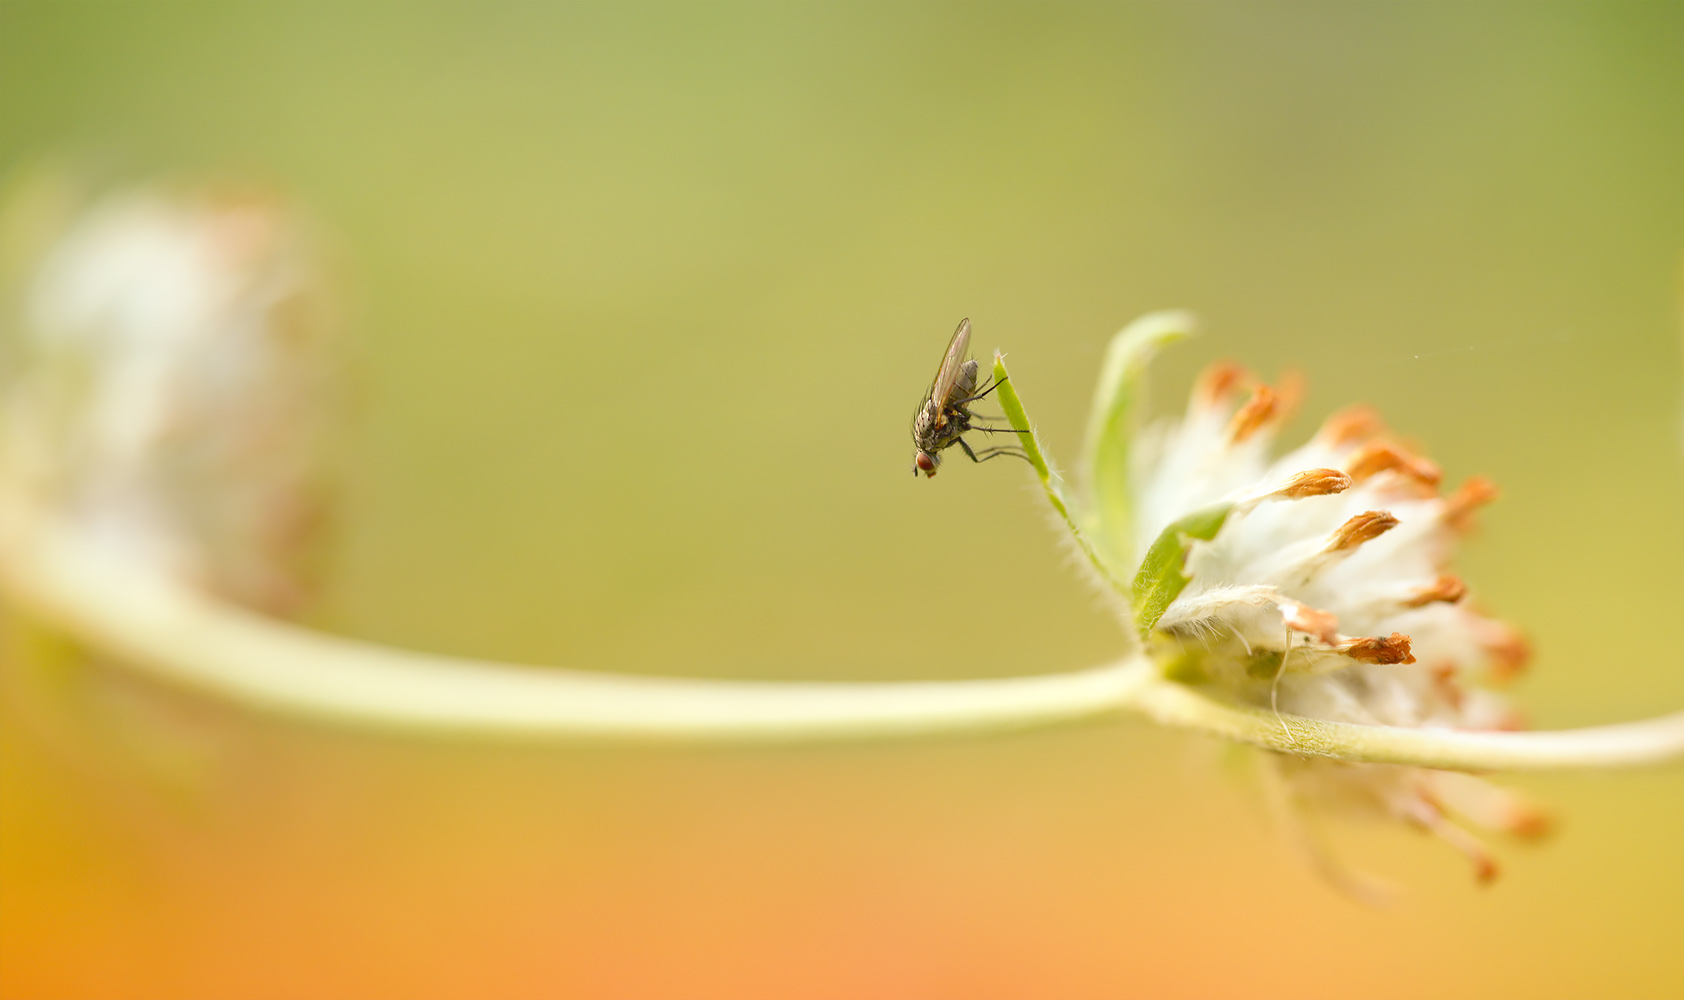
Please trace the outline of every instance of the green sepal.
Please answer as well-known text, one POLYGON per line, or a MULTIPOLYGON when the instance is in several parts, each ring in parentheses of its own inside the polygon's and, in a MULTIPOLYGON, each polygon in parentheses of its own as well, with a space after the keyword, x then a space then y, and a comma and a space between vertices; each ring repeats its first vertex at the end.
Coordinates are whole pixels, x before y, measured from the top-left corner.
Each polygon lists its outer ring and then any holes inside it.
POLYGON ((1149 314, 1134 321, 1112 338, 1103 362, 1085 436, 1080 472, 1087 491, 1084 528, 1114 565, 1132 565, 1132 553, 1130 452, 1144 393, 1143 378, 1148 364, 1159 348, 1191 334, 1195 328, 1194 318, 1186 312, 1168 311, 1149 314))
POLYGON ((1230 503, 1218 503, 1193 512, 1167 526, 1149 548, 1132 583, 1134 612, 1137 626, 1143 637, 1149 634, 1170 605, 1191 580, 1185 573, 1185 559, 1194 540, 1210 541, 1219 532, 1234 505, 1230 503))

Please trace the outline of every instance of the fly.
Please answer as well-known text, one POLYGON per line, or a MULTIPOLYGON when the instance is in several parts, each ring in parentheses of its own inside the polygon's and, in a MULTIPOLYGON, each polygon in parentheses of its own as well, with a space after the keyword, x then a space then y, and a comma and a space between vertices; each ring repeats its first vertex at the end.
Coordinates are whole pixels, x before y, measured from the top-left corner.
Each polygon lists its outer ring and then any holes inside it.
POLYGON ((978 361, 968 358, 971 330, 969 319, 962 321, 953 335, 936 376, 915 414, 912 427, 915 451, 914 475, 921 471, 928 477, 934 477, 941 460, 941 451, 957 443, 974 463, 1004 454, 1028 457, 1019 447, 998 446, 976 451, 961 436, 971 430, 986 433, 1026 433, 1012 429, 984 426, 981 421, 997 419, 971 413, 969 405, 992 393, 999 383, 991 380, 978 391, 978 361))

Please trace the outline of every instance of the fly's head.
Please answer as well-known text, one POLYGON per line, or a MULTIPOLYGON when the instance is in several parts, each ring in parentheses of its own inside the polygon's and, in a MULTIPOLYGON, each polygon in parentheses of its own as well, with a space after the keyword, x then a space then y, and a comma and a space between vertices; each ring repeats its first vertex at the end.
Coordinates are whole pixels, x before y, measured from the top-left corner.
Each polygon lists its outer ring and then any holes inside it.
POLYGON ((912 428, 912 435, 915 447, 915 460, 913 470, 915 476, 921 471, 928 477, 933 477, 939 464, 939 450, 938 433, 942 423, 940 410, 932 401, 926 400, 915 415, 912 428))

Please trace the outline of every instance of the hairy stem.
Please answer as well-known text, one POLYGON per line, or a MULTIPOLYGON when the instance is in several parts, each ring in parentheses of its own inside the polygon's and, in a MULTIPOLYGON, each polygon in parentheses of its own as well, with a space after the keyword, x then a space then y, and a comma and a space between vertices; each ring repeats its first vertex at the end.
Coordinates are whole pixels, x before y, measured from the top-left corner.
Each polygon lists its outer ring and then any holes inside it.
POLYGON ((1128 708, 1166 726, 1194 730, 1282 752, 1356 762, 1400 764, 1461 771, 1548 770, 1622 767, 1663 763, 1684 758, 1684 711, 1641 721, 1568 730, 1512 732, 1374 726, 1324 721, 1222 702, 1192 687, 1155 677, 1128 690, 1128 708))
POLYGON ((1063 520, 1075 541, 1094 569, 1115 593, 1124 594, 1128 592, 1122 579, 1096 549, 1079 524, 1070 499, 1064 490, 1061 477, 1051 468, 1005 366, 1003 355, 996 353, 993 363, 993 375, 999 386, 997 393, 1002 410, 1011 426, 1018 432, 1021 444, 1037 474, 1048 500, 1063 520))

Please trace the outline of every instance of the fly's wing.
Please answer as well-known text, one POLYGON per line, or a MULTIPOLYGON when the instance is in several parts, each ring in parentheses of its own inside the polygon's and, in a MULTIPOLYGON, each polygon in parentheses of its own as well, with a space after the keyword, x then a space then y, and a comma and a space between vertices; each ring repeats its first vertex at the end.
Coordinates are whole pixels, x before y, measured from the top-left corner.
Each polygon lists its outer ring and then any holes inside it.
POLYGON ((930 397, 939 408, 945 407, 952 393, 964 362, 969 352, 969 347, 971 327, 968 318, 961 321, 951 340, 930 392, 930 397))

